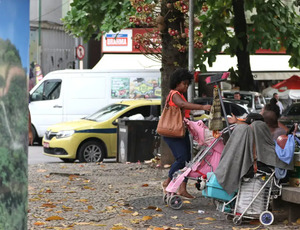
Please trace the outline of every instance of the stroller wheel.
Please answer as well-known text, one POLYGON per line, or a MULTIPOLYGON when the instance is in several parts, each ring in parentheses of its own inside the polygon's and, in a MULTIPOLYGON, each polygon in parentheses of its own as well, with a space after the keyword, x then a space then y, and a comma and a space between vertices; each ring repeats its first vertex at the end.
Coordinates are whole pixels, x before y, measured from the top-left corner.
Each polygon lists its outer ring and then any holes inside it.
POLYGON ((169 197, 168 193, 165 193, 163 196, 163 200, 164 204, 167 204, 168 203, 168 199, 169 197))
POLYGON ((259 219, 261 223, 262 224, 266 226, 271 225, 273 223, 274 219, 274 215, 269 211, 265 211, 261 213, 259 219))
POLYGON ((176 210, 181 208, 183 203, 181 197, 177 195, 172 195, 174 196, 169 197, 168 202, 168 204, 171 208, 176 209, 176 210))
POLYGON ((236 225, 241 225, 242 221, 242 217, 241 219, 240 216, 235 216, 233 219, 233 223, 236 225))

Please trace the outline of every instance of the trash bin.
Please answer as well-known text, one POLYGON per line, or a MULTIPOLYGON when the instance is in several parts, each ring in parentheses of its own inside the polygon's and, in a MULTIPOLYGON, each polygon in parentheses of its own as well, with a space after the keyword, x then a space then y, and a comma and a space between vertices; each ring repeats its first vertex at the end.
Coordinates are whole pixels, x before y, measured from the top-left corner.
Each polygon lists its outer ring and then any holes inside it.
POLYGON ((122 163, 127 162, 135 162, 149 160, 154 157, 154 153, 159 147, 160 140, 160 136, 156 132, 157 125, 159 120, 136 120, 120 119, 118 125, 118 136, 117 157, 117 161, 122 163))

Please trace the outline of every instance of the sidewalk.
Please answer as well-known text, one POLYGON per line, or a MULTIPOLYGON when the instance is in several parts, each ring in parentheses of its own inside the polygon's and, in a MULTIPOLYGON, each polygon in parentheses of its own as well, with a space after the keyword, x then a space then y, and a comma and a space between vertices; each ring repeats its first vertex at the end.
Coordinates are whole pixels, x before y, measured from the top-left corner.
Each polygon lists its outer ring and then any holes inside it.
POLYGON ((156 169, 144 164, 133 163, 129 164, 112 163, 98 164, 69 164, 59 163, 57 164, 45 164, 29 165, 29 178, 28 229, 80 229, 84 230, 101 229, 147 229, 151 230, 168 229, 284 229, 299 229, 300 225, 287 225, 286 217, 280 212, 273 212, 275 220, 272 226, 267 228, 259 225, 259 221, 245 222, 240 226, 233 225, 232 221, 226 221, 224 215, 216 210, 211 200, 203 198, 191 181, 188 190, 198 198, 191 201, 185 201, 183 207, 179 210, 174 210, 163 204, 161 183, 165 178, 169 169, 156 169))

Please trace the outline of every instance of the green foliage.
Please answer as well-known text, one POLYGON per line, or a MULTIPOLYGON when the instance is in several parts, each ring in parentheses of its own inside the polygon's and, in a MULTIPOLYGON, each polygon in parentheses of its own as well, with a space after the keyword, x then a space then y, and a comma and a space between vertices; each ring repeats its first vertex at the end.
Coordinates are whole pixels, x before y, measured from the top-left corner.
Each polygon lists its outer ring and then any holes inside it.
MULTIPOLYGON (((287 54, 291 55, 289 62, 291 67, 300 67, 300 40, 299 17, 294 11, 293 4, 288 5, 282 4, 282 0, 244 0, 244 5, 245 13, 247 17, 247 31, 239 34, 234 31, 234 19, 237 17, 235 21, 240 21, 239 16, 235 15, 233 9, 233 3, 238 0, 198 0, 194 2, 194 9, 195 15, 200 19, 200 24, 196 26, 196 30, 200 30, 202 34, 201 43, 195 50, 195 64, 202 72, 206 71, 205 61, 211 66, 220 52, 234 56, 237 54, 237 50, 241 50, 250 54, 254 54, 257 49, 270 49, 275 52, 285 48, 287 54), (247 44, 243 43, 241 38, 245 38, 245 34, 248 37, 247 44)), ((74 0, 71 10, 63 20, 65 27, 68 32, 72 32, 75 36, 82 36, 86 42, 92 35, 96 34, 99 40, 103 33, 112 30, 116 32, 123 28, 127 28, 134 25, 129 23, 128 17, 136 13, 129 0, 122 0, 118 1, 110 0, 105 1, 89 0, 74 0)), ((143 0, 148 3, 162 3, 157 5, 156 12, 166 7, 162 4, 173 3, 176 5, 176 0, 158 1, 143 0)), ((162 32, 162 41, 166 37, 162 32)), ((181 52, 182 55, 187 55, 181 52)))
POLYGON ((107 32, 111 30, 115 32, 119 31, 123 28, 127 28, 129 25, 128 17, 133 14, 133 10, 130 4, 130 0, 110 1, 86 0, 75 0, 71 5, 71 9, 63 20, 65 26, 65 30, 69 32, 78 37, 83 37, 84 40, 87 41, 95 34, 99 40, 103 32, 107 32))
POLYGON ((13 229, 11 230, 27 229, 27 166, 27 137, 28 133, 27 116, 28 112, 27 106, 26 79, 25 74, 21 76, 15 75, 8 80, 7 74, 11 67, 22 70, 21 63, 18 51, 8 40, 4 41, 0 39, 0 82, 1 88, 9 86, 8 92, 0 97, 0 125, 1 129, 0 136, 0 207, 0 229, 13 229))
MULTIPOLYGON (((273 51, 278 51, 285 48, 287 54, 292 55, 289 63, 291 67, 300 67, 300 38, 299 17, 293 10, 292 6, 285 5, 279 0, 271 0, 267 1, 263 0, 254 0, 250 1, 245 1, 245 6, 246 14, 251 15, 250 20, 247 25, 248 47, 249 54, 254 54, 257 49, 269 49, 273 51)), ((205 72, 205 66, 201 65, 206 58, 210 66, 215 59, 215 55, 221 52, 234 56, 237 50, 237 47, 241 46, 239 39, 243 34, 235 34, 231 28, 233 28, 233 20, 234 15, 232 9, 232 1, 214 0, 207 0, 206 3, 208 6, 208 12, 199 14, 199 18, 201 22, 201 31, 203 34, 203 42, 206 48, 202 50, 196 50, 196 56, 195 60, 201 60, 196 64, 205 72)))

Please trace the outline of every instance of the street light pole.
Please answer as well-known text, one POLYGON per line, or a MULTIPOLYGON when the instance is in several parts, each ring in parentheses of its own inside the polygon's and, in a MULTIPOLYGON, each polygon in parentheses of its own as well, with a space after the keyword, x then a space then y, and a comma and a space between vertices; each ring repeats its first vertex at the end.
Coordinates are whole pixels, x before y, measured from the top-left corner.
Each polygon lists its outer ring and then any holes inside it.
POLYGON ((39 24, 38 29, 38 58, 37 63, 41 65, 42 64, 41 61, 41 16, 42 18, 41 13, 42 9, 41 4, 41 0, 39 0, 39 19, 38 26, 39 24))

